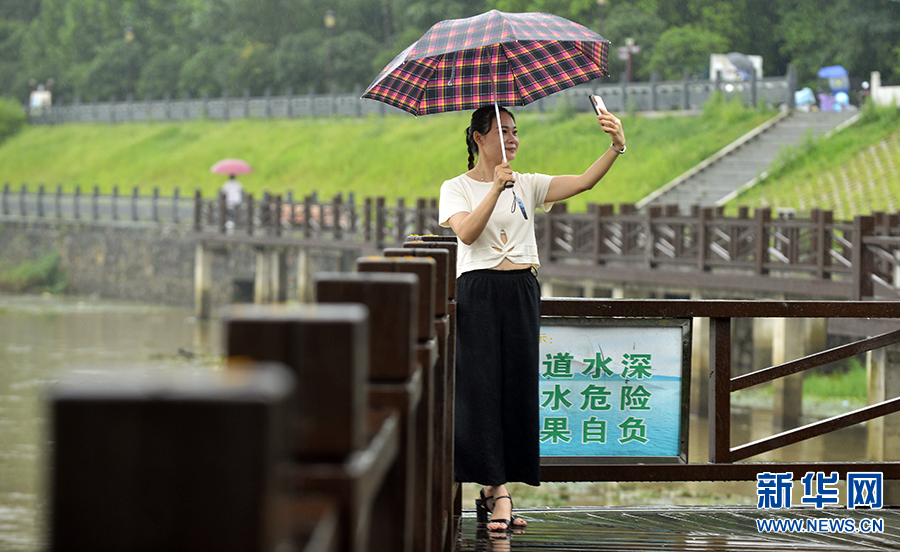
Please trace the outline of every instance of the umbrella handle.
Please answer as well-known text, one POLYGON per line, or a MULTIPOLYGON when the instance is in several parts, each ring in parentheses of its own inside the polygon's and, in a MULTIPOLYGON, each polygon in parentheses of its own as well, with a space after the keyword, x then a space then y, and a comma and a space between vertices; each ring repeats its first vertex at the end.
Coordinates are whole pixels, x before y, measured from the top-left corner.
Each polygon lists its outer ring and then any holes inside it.
MULTIPOLYGON (((498 135, 500 136, 501 148, 503 163, 507 163, 507 157, 505 151, 505 145, 502 134, 501 121, 499 107, 495 100, 494 105, 498 128, 498 135)), ((512 188, 514 184, 511 180, 505 183, 505 189, 512 188)))
POLYGON ((498 134, 500 138, 503 163, 507 163, 507 157, 505 151, 505 144, 503 139, 500 113, 498 104, 495 100, 494 105, 495 111, 498 127, 498 134))

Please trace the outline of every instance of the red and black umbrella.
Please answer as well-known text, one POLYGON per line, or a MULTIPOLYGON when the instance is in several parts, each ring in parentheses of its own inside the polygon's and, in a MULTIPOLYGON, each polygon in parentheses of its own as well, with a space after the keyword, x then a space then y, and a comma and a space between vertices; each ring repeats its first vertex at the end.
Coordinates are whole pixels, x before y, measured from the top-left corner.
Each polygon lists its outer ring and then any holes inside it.
POLYGON ((506 13, 493 10, 476 17, 438 22, 421 38, 402 52, 388 65, 368 88, 362 97, 383 102, 416 115, 474 109, 487 105, 522 106, 558 91, 608 75, 609 40, 581 25, 554 15, 539 13, 506 13))

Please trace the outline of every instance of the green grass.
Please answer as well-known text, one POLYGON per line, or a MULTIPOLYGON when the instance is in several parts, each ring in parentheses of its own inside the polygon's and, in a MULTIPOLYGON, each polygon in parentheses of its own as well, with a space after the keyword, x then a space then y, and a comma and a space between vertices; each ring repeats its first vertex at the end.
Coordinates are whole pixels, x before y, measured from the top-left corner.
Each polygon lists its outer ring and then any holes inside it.
MULTIPOLYGON (((835 370, 830 373, 805 372, 803 379, 803 410, 805 414, 824 418, 864 406, 867 402, 867 375, 865 366, 852 358, 845 368, 835 370)), ((739 391, 732 395, 732 404, 737 406, 771 408, 773 397, 773 385, 769 383, 739 391)))
POLYGON ((784 151, 776 162, 767 179, 728 203, 726 211, 733 212, 737 206, 764 207, 790 207, 798 210, 798 215, 806 216, 813 207, 833 211, 835 220, 850 220, 856 215, 865 215, 874 212, 894 212, 900 209, 900 164, 900 110, 894 107, 867 107, 858 123, 826 139, 807 139, 798 147, 784 151))
POLYGON ((11 265, 0 260, 0 291, 17 293, 30 292, 39 292, 60 293, 64 292, 68 282, 65 276, 59 268, 60 256, 58 251, 52 251, 32 260, 28 260, 16 265, 11 265))
MULTIPOLYGON (((194 121, 174 123, 82 124, 27 127, 0 146, 0 183, 55 186, 60 183, 68 193, 78 184, 85 190, 97 185, 102 193, 110 193, 116 184, 123 194, 138 186, 141 194, 150 194, 155 186, 165 196, 178 186, 183 196, 199 188, 206 196, 215 192, 227 177, 209 174, 209 167, 223 157, 247 159, 257 170, 239 178, 249 192, 285 193, 290 189, 297 200, 314 191, 323 199, 353 192, 359 197, 385 196, 389 201, 437 198, 441 182, 466 170, 465 130, 469 114, 456 113, 415 118, 402 115, 380 117, 277 120, 194 121)), ((623 115, 629 151, 596 189, 569 202, 570 210, 584 210, 587 203, 629 203, 637 201, 772 116, 772 112, 751 110, 725 104, 709 115, 650 118, 623 115)), ((591 115, 559 112, 517 114, 521 145, 514 167, 518 171, 563 174, 582 172, 609 147, 609 139, 591 115)))
MULTIPOLYGON (((442 181, 467 170, 463 133, 469 114, 457 113, 415 118, 403 115, 350 118, 211 121, 207 120, 173 123, 77 124, 26 127, 0 145, 0 184, 61 186, 69 193, 79 184, 84 192, 97 185, 102 193, 110 193, 116 184, 123 195, 136 186, 146 196, 156 187, 164 197, 177 187, 184 196, 199 188, 207 198, 218 190, 226 177, 209 173, 210 166, 221 158, 238 157, 249 161, 257 170, 240 178, 248 192, 292 193, 297 201, 315 191, 325 202, 337 194, 354 193, 358 198, 382 196, 393 202, 403 197, 409 204, 419 198, 437 198, 442 181)), ((865 110, 859 123, 827 139, 807 140, 799 147, 784 151, 766 180, 727 204, 726 212, 733 213, 738 206, 792 207, 803 217, 814 207, 833 211, 836 220, 850 220, 857 214, 900 211, 900 109, 889 107, 865 110)), ((713 100, 698 117, 675 113, 654 118, 622 114, 629 150, 596 188, 569 201, 571 211, 583 211, 588 203, 634 203, 773 116, 772 111, 746 109, 734 103, 713 100)), ((557 174, 580 173, 609 146, 609 139, 597 126, 592 116, 564 110, 516 115, 522 144, 513 166, 518 171, 557 174)))
POLYGON ((854 360, 846 371, 839 370, 828 374, 813 374, 804 378, 803 387, 804 396, 814 398, 836 400, 860 400, 865 401, 867 397, 867 375, 865 366, 854 360))

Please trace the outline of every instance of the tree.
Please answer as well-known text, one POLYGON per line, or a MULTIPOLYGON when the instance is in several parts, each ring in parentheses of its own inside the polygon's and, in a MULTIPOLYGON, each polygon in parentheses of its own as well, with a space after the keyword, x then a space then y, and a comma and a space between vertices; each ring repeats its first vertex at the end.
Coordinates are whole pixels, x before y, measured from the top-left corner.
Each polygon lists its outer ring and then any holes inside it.
POLYGON ((237 48, 226 44, 204 46, 183 64, 179 76, 178 87, 182 92, 187 92, 193 96, 200 96, 207 94, 211 96, 219 96, 228 87, 228 70, 239 54, 237 48))
POLYGON ((139 59, 141 55, 140 44, 128 44, 123 40, 115 40, 98 49, 97 55, 89 61, 74 66, 63 76, 74 83, 74 91, 76 95, 84 99, 96 99, 105 101, 113 95, 120 100, 124 99, 132 90, 128 77, 129 71, 129 58, 139 59))
POLYGON ((253 96, 260 96, 274 84, 276 72, 272 45, 254 42, 245 44, 232 65, 228 69, 226 79, 226 89, 235 95, 247 92, 253 96))
POLYGON ((857 9, 859 3, 840 0, 835 7, 835 16, 840 18, 840 36, 846 37, 842 41, 840 52, 842 61, 853 77, 867 81, 872 71, 881 71, 889 79, 900 79, 900 74, 895 69, 895 60, 893 50, 900 41, 900 3, 883 1, 869 2, 871 6, 864 10, 857 9), (848 28, 855 31, 848 33, 848 28))
POLYGON ((540 12, 554 14, 568 19, 589 27, 596 29, 599 13, 599 9, 595 0, 488 0, 491 8, 506 12, 540 12))
POLYGON ((300 33, 285 36, 280 42, 274 53, 275 77, 279 90, 290 88, 296 93, 305 92, 311 87, 321 90, 325 90, 325 83, 323 77, 326 72, 326 56, 325 31, 321 29, 311 29, 300 33))
POLYGON ((634 4, 616 4, 605 16, 601 34, 611 41, 609 62, 611 75, 618 80, 619 76, 624 74, 626 70, 625 61, 619 60, 616 54, 616 48, 625 44, 627 38, 633 38, 636 44, 642 46, 642 52, 635 57, 632 70, 634 80, 649 80, 650 72, 649 57, 661 35, 665 30, 665 22, 653 12, 634 4))
POLYGON ((28 90, 26 85, 28 77, 24 76, 25 66, 20 55, 23 39, 27 30, 26 24, 20 21, 0 19, 0 96, 16 97, 23 101, 28 98, 28 90))
POLYGON ((681 78, 685 71, 696 78, 708 73, 710 54, 725 51, 727 47, 727 42, 725 38, 713 32, 690 25, 672 28, 664 32, 657 43, 649 62, 650 69, 659 73, 664 80, 676 80, 681 78))
POLYGON ((153 98, 162 98, 166 93, 173 94, 184 91, 179 88, 179 77, 183 66, 187 61, 188 52, 177 44, 173 44, 169 49, 158 53, 151 57, 143 67, 136 85, 136 94, 140 97, 149 96, 153 98))
POLYGON ((333 66, 332 71, 333 79, 339 90, 350 91, 356 86, 369 83, 377 74, 381 67, 373 67, 370 60, 360 59, 359 52, 374 52, 380 50, 379 45, 371 36, 359 31, 349 31, 341 35, 332 41, 331 52, 333 66))

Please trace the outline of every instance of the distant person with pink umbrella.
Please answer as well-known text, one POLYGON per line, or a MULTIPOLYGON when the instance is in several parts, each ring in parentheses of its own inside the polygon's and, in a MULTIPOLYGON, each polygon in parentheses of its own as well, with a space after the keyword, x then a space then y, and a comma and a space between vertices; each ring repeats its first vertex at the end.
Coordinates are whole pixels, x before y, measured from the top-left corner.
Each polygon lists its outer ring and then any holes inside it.
POLYGON ((238 207, 243 201, 243 192, 242 185, 236 178, 236 174, 243 174, 252 172, 252 167, 245 161, 238 159, 225 159, 218 162, 212 166, 211 171, 213 173, 229 175, 229 179, 223 186, 221 191, 225 196, 225 203, 230 225, 234 225, 236 211, 238 207))

